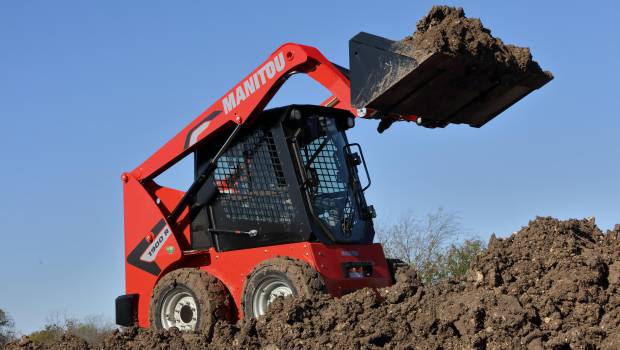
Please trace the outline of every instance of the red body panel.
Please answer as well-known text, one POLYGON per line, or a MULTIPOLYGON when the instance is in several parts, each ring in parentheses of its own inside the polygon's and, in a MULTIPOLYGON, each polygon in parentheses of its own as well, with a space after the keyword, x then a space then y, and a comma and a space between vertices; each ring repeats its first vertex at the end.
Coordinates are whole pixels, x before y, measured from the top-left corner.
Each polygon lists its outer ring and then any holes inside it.
POLYGON ((243 317, 240 306, 245 280, 254 267, 262 261, 278 256, 286 256, 306 261, 324 277, 330 294, 339 296, 348 291, 365 287, 383 287, 392 283, 380 244, 356 245, 326 245, 319 243, 296 243, 224 252, 217 252, 212 248, 205 251, 191 251, 189 225, 186 209, 177 222, 167 222, 166 218, 179 202, 184 192, 159 186, 151 180, 194 150, 198 145, 208 141, 212 135, 222 132, 230 126, 248 122, 260 112, 290 75, 296 73, 305 73, 328 89, 333 95, 322 104, 332 107, 349 110, 355 113, 350 104, 350 90, 348 78, 315 48, 294 44, 285 44, 279 48, 261 65, 133 171, 122 175, 124 187, 126 280, 126 294, 138 294, 138 324, 142 327, 149 327, 149 303, 156 282, 169 271, 184 267, 197 267, 205 270, 221 280, 228 289, 235 302, 238 317, 243 317), (345 277, 342 268, 343 262, 367 262, 373 265, 373 276, 356 279, 345 277))
MULTIPOLYGON (((238 250, 218 253, 214 249, 185 256, 182 260, 181 266, 186 267, 192 266, 199 267, 221 280, 228 289, 235 303, 237 317, 242 318, 241 300, 246 279, 255 266, 266 260, 279 256, 286 256, 308 262, 312 266, 321 274, 326 282, 329 294, 338 297, 350 291, 366 287, 379 288, 391 285, 391 279, 381 246, 379 244, 363 245, 329 246, 318 243, 294 243, 273 246, 238 250), (346 262, 373 262, 373 276, 360 279, 346 278, 340 265, 346 262)), ((149 327, 148 316, 148 301, 140 302, 139 313, 139 327, 149 327)), ((144 285, 144 290, 140 295, 150 299, 151 286, 144 285)))
POLYGON ((152 230, 161 220, 165 220, 160 209, 153 198, 140 183, 130 176, 124 186, 125 218, 125 252, 126 260, 125 269, 127 294, 139 294, 138 304, 138 310, 148 310, 150 296, 157 280, 164 272, 167 267, 181 258, 181 250, 174 234, 169 235, 164 244, 164 249, 171 247, 173 253, 158 251, 155 261, 161 273, 154 274, 146 272, 128 261, 135 250, 140 257, 143 253, 142 249, 138 249, 145 240, 150 245, 156 237, 152 234, 152 230))
POLYGON ((255 266, 266 260, 279 256, 286 256, 307 262, 317 270, 323 276, 328 288, 328 292, 334 296, 340 296, 349 291, 365 287, 383 287, 391 284, 390 276, 381 246, 377 244, 367 245, 337 245, 329 246, 319 243, 307 243, 303 242, 231 251, 222 253, 218 253, 212 250, 208 253, 213 257, 211 264, 203 267, 204 270, 219 278, 228 287, 236 305, 240 305, 246 278, 255 266), (345 277, 341 265, 346 262, 370 262, 374 264, 373 276, 368 278, 353 279, 345 277))

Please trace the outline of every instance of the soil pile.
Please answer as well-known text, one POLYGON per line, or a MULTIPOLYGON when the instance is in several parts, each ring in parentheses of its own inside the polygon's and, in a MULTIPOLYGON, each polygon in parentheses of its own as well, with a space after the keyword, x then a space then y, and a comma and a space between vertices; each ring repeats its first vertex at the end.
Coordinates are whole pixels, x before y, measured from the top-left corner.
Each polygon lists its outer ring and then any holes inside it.
POLYGON ((381 292, 383 299, 369 290, 362 290, 339 299, 317 298, 313 300, 283 300, 251 329, 255 342, 280 348, 327 348, 466 349, 620 349, 620 226, 604 235, 591 220, 560 221, 552 218, 538 218, 508 239, 491 238, 488 251, 475 259, 466 277, 431 286, 422 286, 414 271, 400 271, 396 285, 381 292))
MULTIPOLYGON (((620 349, 620 225, 606 234, 601 233, 592 220, 575 220, 561 221, 551 218, 537 218, 511 237, 504 239, 491 238, 488 251, 474 260, 466 277, 446 281, 436 285, 423 286, 413 269, 397 270, 397 284, 382 291, 361 290, 337 299, 321 296, 306 300, 285 299, 274 302, 266 316, 257 321, 240 322, 236 325, 219 323, 212 335, 181 333, 175 330, 164 332, 133 329, 110 336, 103 345, 92 348, 115 349, 153 349, 157 348, 186 349, 210 348, 295 349, 531 349, 620 349)), ((23 340, 8 348, 35 348, 33 344, 23 340)), ((68 348, 63 342, 47 347, 51 349, 68 348)))

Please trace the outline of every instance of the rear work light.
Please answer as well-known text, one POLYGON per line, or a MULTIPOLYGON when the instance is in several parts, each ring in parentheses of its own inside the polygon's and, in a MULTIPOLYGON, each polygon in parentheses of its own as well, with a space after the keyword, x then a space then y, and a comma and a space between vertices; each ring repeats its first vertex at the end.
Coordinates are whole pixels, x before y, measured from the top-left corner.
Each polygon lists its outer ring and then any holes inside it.
POLYGON ((346 278, 358 279, 372 276, 373 268, 372 263, 366 262, 348 262, 342 264, 343 273, 346 278))

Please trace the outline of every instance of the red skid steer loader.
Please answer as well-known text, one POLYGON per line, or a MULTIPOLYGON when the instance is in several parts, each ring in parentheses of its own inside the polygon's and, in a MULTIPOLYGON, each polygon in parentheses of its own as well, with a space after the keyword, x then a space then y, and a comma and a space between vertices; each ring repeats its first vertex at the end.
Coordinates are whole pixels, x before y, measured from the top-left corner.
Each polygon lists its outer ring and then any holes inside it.
POLYGON ((380 244, 373 243, 375 209, 365 201, 364 192, 370 185, 370 179, 360 144, 348 142, 346 131, 354 126, 356 119, 380 119, 379 132, 397 120, 412 121, 424 127, 443 127, 450 123, 464 123, 478 128, 514 103, 550 80, 549 76, 530 74, 519 81, 501 82, 481 91, 438 86, 442 75, 452 74, 431 57, 421 62, 393 50, 393 41, 361 32, 350 40, 350 70, 329 62, 316 48, 291 43, 281 46, 264 62, 134 170, 123 174, 125 223, 126 294, 116 298, 116 322, 120 325, 166 329, 174 327, 184 331, 210 331, 217 321, 261 317, 275 298, 294 295, 309 296, 322 291, 336 297, 357 289, 386 287, 394 283, 391 269, 380 244), (265 110, 266 105, 292 74, 306 74, 330 91, 332 96, 320 105, 293 105, 265 110), (195 180, 186 192, 158 185, 153 179, 191 153, 195 158, 195 180), (429 113, 427 106, 441 106, 439 113, 429 113), (427 85, 442 93, 429 95, 427 85), (400 67, 397 74, 385 67, 400 67))

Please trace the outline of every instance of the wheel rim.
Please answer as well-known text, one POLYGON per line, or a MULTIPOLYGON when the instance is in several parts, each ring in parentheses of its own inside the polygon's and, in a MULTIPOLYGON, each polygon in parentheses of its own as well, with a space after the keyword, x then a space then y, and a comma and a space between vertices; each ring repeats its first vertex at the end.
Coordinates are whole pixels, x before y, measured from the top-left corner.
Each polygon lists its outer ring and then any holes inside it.
POLYGON ((277 279, 269 279, 262 282, 257 288, 253 297, 253 311, 256 318, 265 314, 270 304, 278 297, 287 297, 293 295, 293 291, 290 285, 284 281, 277 279))
POLYGON ((182 331, 195 331, 198 319, 198 312, 197 303, 193 295, 188 291, 175 288, 170 291, 164 296, 161 309, 160 318, 160 323, 164 329, 175 327, 182 331))

